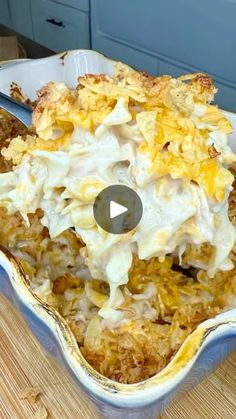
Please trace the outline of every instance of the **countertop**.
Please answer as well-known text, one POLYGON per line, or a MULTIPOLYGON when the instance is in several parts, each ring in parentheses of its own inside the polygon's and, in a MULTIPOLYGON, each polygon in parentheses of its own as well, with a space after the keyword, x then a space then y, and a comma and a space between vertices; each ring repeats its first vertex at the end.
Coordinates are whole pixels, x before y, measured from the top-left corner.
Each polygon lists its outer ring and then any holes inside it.
MULTIPOLYGON (((4 297, 0 294, 0 419, 29 419, 33 418, 44 419, 38 412, 48 412, 50 419, 97 419, 101 417, 94 407, 85 399, 66 372, 60 367, 47 355, 37 342, 22 318, 4 297), (34 404, 22 398, 24 392, 30 387, 37 387, 41 394, 34 404)), ((232 419, 236 417, 236 352, 234 352, 215 372, 192 390, 173 403, 160 418, 165 419, 184 419, 188 418, 195 419, 232 419)))
POLYGON ((0 24, 0 36, 16 36, 18 40, 18 41, 24 48, 27 54, 27 58, 41 58, 50 56, 54 54, 54 52, 47 48, 29 39, 24 36, 19 34, 13 30, 6 27, 0 24))

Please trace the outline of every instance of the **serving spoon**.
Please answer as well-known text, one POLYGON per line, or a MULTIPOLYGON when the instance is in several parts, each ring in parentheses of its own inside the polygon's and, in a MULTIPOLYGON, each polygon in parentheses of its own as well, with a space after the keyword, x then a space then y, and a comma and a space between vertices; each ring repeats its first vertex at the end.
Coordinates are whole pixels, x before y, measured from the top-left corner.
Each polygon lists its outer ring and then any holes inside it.
POLYGON ((18 102, 9 96, 1 92, 0 93, 0 107, 8 112, 13 116, 14 116, 19 120, 27 127, 31 126, 32 122, 32 109, 26 105, 19 102, 18 102))

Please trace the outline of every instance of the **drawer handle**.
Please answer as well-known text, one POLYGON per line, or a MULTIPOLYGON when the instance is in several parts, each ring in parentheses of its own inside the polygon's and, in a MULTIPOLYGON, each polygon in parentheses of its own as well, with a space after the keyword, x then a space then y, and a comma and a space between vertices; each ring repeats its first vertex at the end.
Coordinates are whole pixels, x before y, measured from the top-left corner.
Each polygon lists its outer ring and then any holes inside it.
POLYGON ((54 25, 61 27, 65 27, 64 23, 62 22, 64 21, 57 21, 54 19, 46 19, 47 22, 54 25))

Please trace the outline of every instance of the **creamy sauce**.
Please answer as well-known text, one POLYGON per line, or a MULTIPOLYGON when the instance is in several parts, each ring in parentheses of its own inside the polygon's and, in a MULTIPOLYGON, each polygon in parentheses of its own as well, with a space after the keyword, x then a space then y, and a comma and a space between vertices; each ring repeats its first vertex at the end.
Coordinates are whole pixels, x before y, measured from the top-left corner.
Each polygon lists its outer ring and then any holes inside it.
MULTIPOLYGON (((72 226, 86 245, 85 261, 93 277, 105 280, 110 284, 110 299, 99 312, 105 319, 116 322, 121 321, 122 313, 115 309, 122 303, 122 297, 119 292, 119 286, 128 282, 128 272, 132 262, 132 254, 137 253, 140 259, 149 259, 154 256, 161 258, 170 253, 178 251, 181 258, 187 244, 199 244, 207 242, 216 248, 206 268, 211 276, 219 269, 231 269, 232 267, 228 257, 235 240, 235 232, 227 216, 227 201, 229 190, 225 192, 225 201, 217 203, 207 197, 203 189, 196 184, 183 179, 175 180, 168 175, 157 179, 148 169, 150 164, 148 156, 138 150, 141 136, 136 126, 126 124, 130 119, 130 113, 119 104, 117 109, 105 119, 103 126, 98 127, 94 135, 85 129, 75 128, 68 150, 50 152, 37 149, 26 155, 14 172, 0 175, 0 200, 12 212, 19 211, 27 221, 27 214, 35 212, 38 207, 44 210, 43 224, 48 227, 51 237, 55 237, 72 226), (129 186, 137 192, 143 202, 143 216, 135 231, 122 235, 112 235, 98 227, 93 217, 93 203, 98 193, 104 188, 114 184, 121 184, 129 186), (134 136, 130 139, 126 139, 133 130, 134 136)), ((230 150, 225 140, 219 143, 219 132, 211 133, 209 144, 213 143, 223 153, 225 147, 226 160, 230 150)), ((146 316, 152 316, 137 299, 136 306, 143 310, 146 316)), ((198 266, 198 262, 192 261, 192 264, 198 266)))

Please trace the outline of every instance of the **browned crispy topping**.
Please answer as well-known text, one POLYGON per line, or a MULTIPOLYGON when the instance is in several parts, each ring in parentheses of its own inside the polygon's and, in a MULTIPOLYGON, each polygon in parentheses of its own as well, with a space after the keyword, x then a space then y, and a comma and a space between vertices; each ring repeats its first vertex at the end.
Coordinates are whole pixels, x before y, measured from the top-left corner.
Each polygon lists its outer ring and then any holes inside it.
POLYGON ((197 73, 193 79, 193 82, 199 83, 202 87, 208 89, 208 90, 212 90, 214 87, 213 81, 211 77, 209 75, 205 74, 197 73))
POLYGON ((78 288, 81 284, 81 283, 80 279, 71 275, 67 274, 57 278, 54 282, 53 287, 53 292, 57 295, 64 294, 65 291, 69 288, 78 288))
POLYGON ((213 143, 208 149, 208 151, 210 158, 214 158, 220 155, 222 153, 218 152, 215 148, 213 143))
MULTIPOLYGON (((14 138, 19 135, 24 136, 25 136, 27 132, 27 128, 18 120, 13 116, 7 112, 2 109, 0 109, 0 153, 3 148, 10 146, 9 145, 10 139, 14 138)), ((1 173, 11 170, 12 165, 0 154, 0 169, 1 173)))
POLYGON ((23 92, 22 89, 17 83, 13 82, 12 82, 10 86, 10 94, 12 98, 33 108, 36 104, 36 102, 35 101, 31 101, 23 92))
POLYGON ((41 394, 41 390, 37 387, 33 386, 29 386, 29 387, 24 388, 20 395, 20 398, 23 399, 27 400, 30 404, 34 404, 37 400, 38 398, 41 394))
POLYGON ((47 419, 49 418, 49 414, 47 410, 44 405, 40 404, 42 405, 39 405, 35 413, 34 414, 34 419, 47 419))
MULTIPOLYGON (((235 225, 236 225, 236 164, 235 164, 230 167, 230 170, 234 177, 233 188, 233 189, 230 194, 229 201, 229 211, 228 209, 229 217, 230 221, 235 225)), ((234 261, 236 261, 236 249, 233 249, 235 250, 231 253, 234 255, 234 261)))

